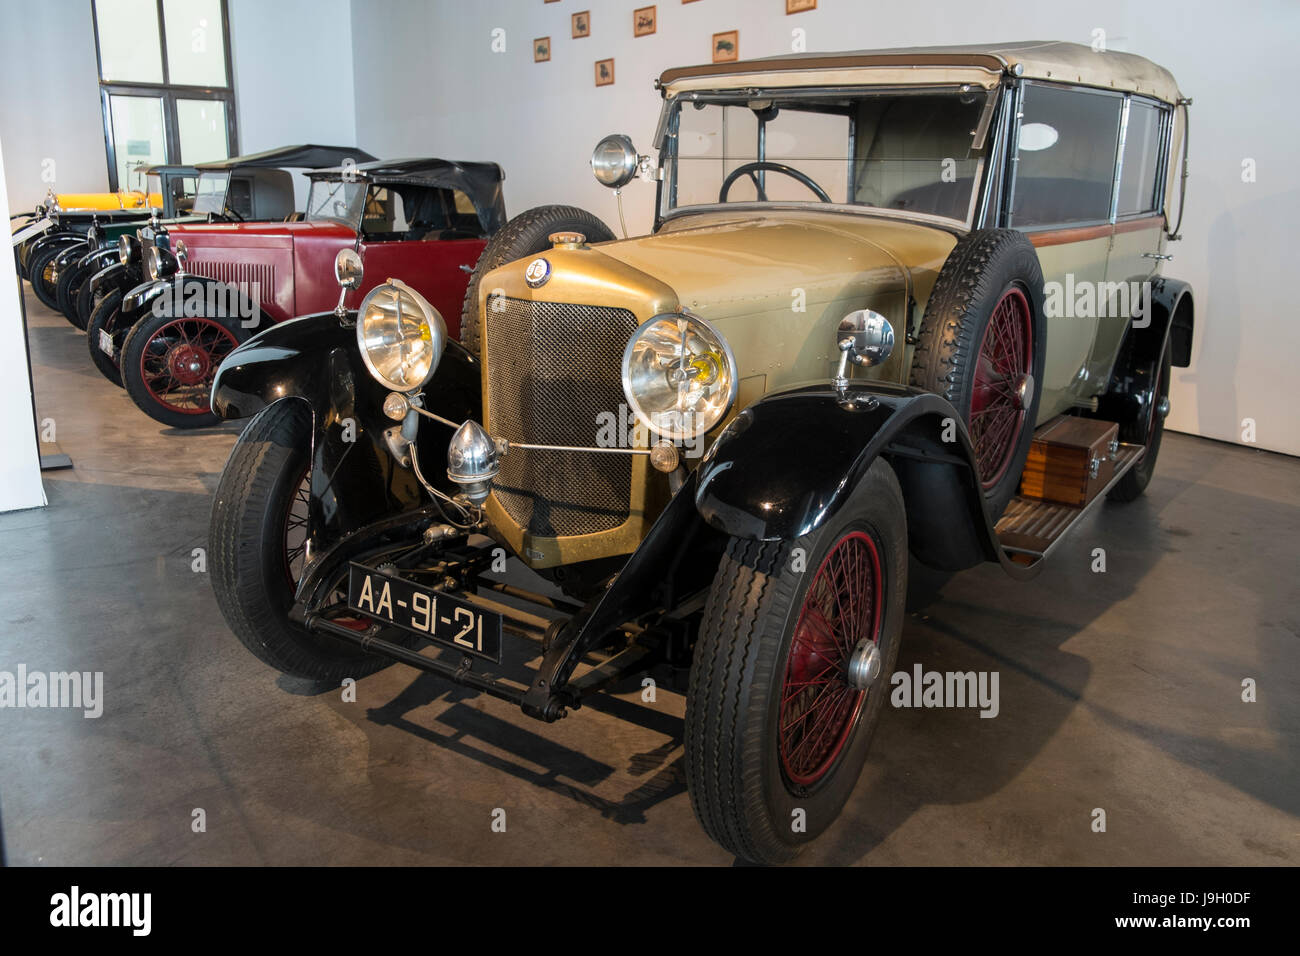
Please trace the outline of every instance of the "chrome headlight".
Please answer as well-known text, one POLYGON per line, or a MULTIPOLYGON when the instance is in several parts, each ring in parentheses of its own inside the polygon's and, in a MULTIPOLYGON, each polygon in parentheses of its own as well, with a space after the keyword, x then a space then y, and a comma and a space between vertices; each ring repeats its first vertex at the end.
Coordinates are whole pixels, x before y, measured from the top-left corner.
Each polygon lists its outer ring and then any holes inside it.
POLYGON ((161 249, 156 245, 150 245, 145 253, 145 265, 148 276, 153 281, 170 275, 175 271, 176 263, 172 256, 161 249))
POLYGON ((390 279, 368 293, 360 305, 356 327, 358 345, 365 364, 375 379, 390 390, 407 393, 416 391, 427 383, 435 371, 443 353, 447 336, 445 323, 439 312, 417 292, 399 280, 390 279))
POLYGON ((728 344, 712 325, 697 316, 685 314, 664 314, 651 319, 639 327, 625 347, 622 364, 622 382, 629 405, 639 421, 657 435, 672 440, 684 440, 706 433, 721 421, 734 401, 738 384, 735 359, 728 344))
POLYGON ((120 263, 124 266, 129 266, 138 254, 138 241, 133 237, 124 234, 119 237, 118 246, 118 251, 120 263))

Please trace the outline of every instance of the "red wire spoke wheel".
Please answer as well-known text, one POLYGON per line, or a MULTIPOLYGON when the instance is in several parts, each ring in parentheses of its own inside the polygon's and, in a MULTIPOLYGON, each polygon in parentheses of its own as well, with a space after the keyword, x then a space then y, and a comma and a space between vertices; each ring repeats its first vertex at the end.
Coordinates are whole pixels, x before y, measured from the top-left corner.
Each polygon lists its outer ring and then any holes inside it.
POLYGON ((821 780, 837 761, 861 713, 867 691, 853 688, 847 680, 849 662, 855 648, 864 640, 878 641, 881 610, 881 562, 874 540, 864 532, 855 531, 844 536, 824 558, 804 598, 787 657, 778 718, 778 745, 783 772, 795 785, 810 786, 821 780))
POLYGON ((181 318, 169 322, 158 329, 144 344, 140 361, 141 382, 151 398, 168 410, 182 414, 199 415, 209 413, 212 383, 221 361, 239 344, 234 334, 222 324, 207 318, 181 318))
POLYGON ((1005 292, 995 307, 985 328, 975 368, 975 377, 968 420, 982 486, 988 491, 1001 480, 1011 461, 1026 418, 1026 385, 1032 375, 1033 350, 1031 313, 1027 297, 1017 286, 1005 292))

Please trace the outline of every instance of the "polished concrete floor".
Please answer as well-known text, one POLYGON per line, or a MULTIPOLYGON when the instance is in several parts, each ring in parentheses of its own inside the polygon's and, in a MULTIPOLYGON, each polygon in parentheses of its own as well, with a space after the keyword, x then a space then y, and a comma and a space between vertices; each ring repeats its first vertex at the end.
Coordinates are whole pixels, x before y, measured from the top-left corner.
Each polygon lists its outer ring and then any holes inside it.
MULTIPOLYGON (((76 467, 46 474, 49 508, 0 516, 0 669, 103 671, 105 711, 98 720, 63 710, 0 710, 0 805, 9 860, 19 864, 728 864, 734 861, 705 838, 692 816, 681 769, 683 697, 662 689, 654 705, 641 703, 638 687, 551 726, 532 722, 511 706, 398 666, 360 681, 356 700, 276 675, 242 648, 224 626, 205 574, 192 571, 192 551, 206 544, 209 498, 237 429, 180 434, 153 423, 90 366, 84 337, 26 293, 38 410, 76 467), (203 810, 206 832, 194 832, 195 811, 203 810)), ((969 709, 887 709, 861 781, 841 820, 801 860, 811 864, 1297 864, 1300 856, 1300 460, 1171 433, 1147 498, 1127 506, 1107 504, 1066 542, 1039 579, 1017 584, 989 565, 951 578, 907 619, 899 669, 998 672, 1001 712, 990 720, 969 709), (1093 573, 1093 549, 1105 549, 1106 572, 1093 573), (1257 687, 1256 703, 1241 700, 1246 678, 1257 687), (1105 833, 1092 829, 1097 808, 1105 811, 1105 833)))

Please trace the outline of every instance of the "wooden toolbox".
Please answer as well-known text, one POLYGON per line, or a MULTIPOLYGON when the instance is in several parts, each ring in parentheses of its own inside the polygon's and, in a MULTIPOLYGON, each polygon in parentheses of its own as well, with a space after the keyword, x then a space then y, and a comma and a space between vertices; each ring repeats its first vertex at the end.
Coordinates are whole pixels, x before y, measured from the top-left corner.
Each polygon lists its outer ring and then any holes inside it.
POLYGON ((1086 506, 1110 481, 1114 473, 1118 425, 1111 422, 1072 416, 1061 416, 1036 430, 1023 472, 1020 490, 1021 496, 1077 507, 1086 506))

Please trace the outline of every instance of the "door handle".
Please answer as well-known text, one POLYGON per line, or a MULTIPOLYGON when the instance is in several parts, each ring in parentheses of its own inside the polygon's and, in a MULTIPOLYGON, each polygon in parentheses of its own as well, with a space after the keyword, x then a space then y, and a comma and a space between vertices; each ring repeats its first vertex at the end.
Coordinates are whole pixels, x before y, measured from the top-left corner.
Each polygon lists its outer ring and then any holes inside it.
POLYGON ((1173 255, 1169 254, 1147 252, 1142 254, 1143 257, 1164 261, 1172 260, 1173 255))

